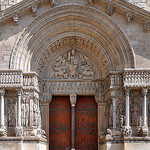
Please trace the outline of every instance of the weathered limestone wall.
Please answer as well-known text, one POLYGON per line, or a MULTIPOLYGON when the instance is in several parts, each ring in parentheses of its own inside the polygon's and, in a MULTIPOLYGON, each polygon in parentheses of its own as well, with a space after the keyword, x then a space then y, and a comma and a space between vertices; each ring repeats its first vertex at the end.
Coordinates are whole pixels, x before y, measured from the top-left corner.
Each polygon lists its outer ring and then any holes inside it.
POLYGON ((136 64, 135 62, 137 68, 150 68, 150 49, 149 51, 150 43, 150 32, 145 32, 143 26, 143 24, 138 22, 134 20, 131 20, 131 23, 128 23, 125 16, 119 15, 118 13, 114 12, 114 13, 111 17, 114 19, 124 32, 128 38, 131 45, 134 51, 136 60, 136 64))
MULTIPOLYGON (((0 35, 0 65, 1 69, 9 69, 9 63, 11 54, 16 42, 17 42, 18 38, 21 36, 24 31, 31 23, 35 18, 33 13, 31 12, 30 12, 20 17, 19 18, 19 25, 16 25, 13 21, 13 19, 6 23, 5 23, 1 26, 0 35)), ((37 12, 37 16, 46 10, 50 8, 50 5, 46 4, 48 5, 46 5, 39 7, 37 12)))

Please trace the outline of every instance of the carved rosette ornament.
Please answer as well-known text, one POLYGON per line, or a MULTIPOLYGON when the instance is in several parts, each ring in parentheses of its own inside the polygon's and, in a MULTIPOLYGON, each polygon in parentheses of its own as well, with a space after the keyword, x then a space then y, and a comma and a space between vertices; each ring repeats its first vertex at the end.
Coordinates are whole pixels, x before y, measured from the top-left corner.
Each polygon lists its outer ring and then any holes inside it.
POLYGON ((93 66, 87 57, 78 53, 75 49, 73 49, 71 50, 65 54, 60 56, 56 59, 54 64, 53 67, 53 79, 89 79, 94 77, 95 76, 95 72, 94 71, 93 66))

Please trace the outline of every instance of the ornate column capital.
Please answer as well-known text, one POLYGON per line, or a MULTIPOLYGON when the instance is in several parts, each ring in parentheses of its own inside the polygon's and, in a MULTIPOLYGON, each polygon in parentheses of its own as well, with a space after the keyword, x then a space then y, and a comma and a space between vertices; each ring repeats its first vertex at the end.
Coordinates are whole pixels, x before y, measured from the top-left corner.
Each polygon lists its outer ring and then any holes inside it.
POLYGON ((22 95, 23 93, 23 92, 22 88, 17 88, 16 90, 18 95, 22 95))
POLYGON ((128 96, 129 96, 130 92, 130 88, 125 88, 125 95, 128 96))
POLYGON ((52 99, 52 95, 50 94, 45 94, 47 95, 43 95, 43 101, 41 102, 46 103, 51 103, 52 99))
POLYGON ((4 95, 5 93, 5 89, 4 88, 0 88, 0 95, 4 95))
POLYGON ((148 91, 148 89, 146 88, 142 88, 142 95, 145 96, 147 95, 148 91))
POLYGON ((72 106, 75 106, 76 102, 76 96, 77 98, 76 94, 70 94, 70 102, 72 106))
POLYGON ((122 132, 123 136, 126 137, 131 137, 132 133, 132 128, 129 126, 124 126, 122 132))

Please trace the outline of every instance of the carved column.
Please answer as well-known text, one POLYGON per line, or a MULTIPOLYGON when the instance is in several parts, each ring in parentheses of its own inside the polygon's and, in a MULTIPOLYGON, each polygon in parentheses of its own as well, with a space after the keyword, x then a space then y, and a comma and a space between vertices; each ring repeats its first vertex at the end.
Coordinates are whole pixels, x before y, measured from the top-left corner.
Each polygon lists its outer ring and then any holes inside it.
MULTIPOLYGON (((98 110, 97 108, 98 112, 98 137, 100 137, 100 134, 104 131, 106 127, 105 123, 104 119, 105 121, 105 114, 104 116, 105 113, 106 101, 102 98, 101 93, 99 93, 95 95, 95 101, 97 102, 98 110)), ((98 144, 98 150, 100 150, 100 145, 98 144)), ((99 144, 100 142, 100 138, 98 138, 98 142, 99 144)))
POLYGON ((129 97, 130 91, 128 88, 125 92, 125 105, 126 103, 125 110, 125 115, 126 117, 125 122, 125 126, 130 126, 130 101, 129 97))
POLYGON ((42 108, 42 128, 45 130, 47 138, 48 138, 48 142, 49 140, 49 106, 52 100, 52 95, 50 94, 46 94, 48 95, 43 95, 42 108))
POLYGON ((113 111, 113 129, 117 128, 116 127, 116 97, 112 97, 112 101, 113 111))
POLYGON ((147 136, 148 135, 148 131, 147 118, 147 97, 148 89, 147 88, 143 88, 142 90, 143 100, 143 107, 142 111, 143 119, 142 134, 143 136, 147 136))
POLYGON ((0 101, 1 105, 0 108, 1 106, 0 110, 1 108, 0 114, 1 112, 0 128, 0 136, 6 136, 7 134, 6 128, 5 125, 4 112, 4 106, 5 108, 4 103, 4 98, 5 90, 6 89, 2 88, 0 90, 1 99, 1 103, 0 101))
POLYGON ((116 115, 116 103, 117 99, 116 94, 117 96, 117 91, 113 90, 111 92, 112 106, 112 111, 113 115, 112 113, 113 119, 113 129, 117 128, 116 127, 117 121, 116 118, 117 120, 116 115))
POLYGON ((4 99, 5 89, 1 88, 3 89, 0 89, 1 99, 1 119, 0 124, 1 128, 4 127, 4 99))
POLYGON ((125 94, 125 125, 123 129, 123 135, 126 136, 131 136, 132 132, 132 130, 130 126, 130 97, 129 99, 130 90, 128 89, 126 89, 125 94))
POLYGON ((15 130, 16 134, 16 136, 22 136, 23 134, 23 130, 21 124, 21 101, 22 89, 17 89, 18 98, 17 101, 17 125, 15 130))
POLYGON ((71 150, 75 150, 75 110, 76 98, 76 94, 71 94, 70 97, 70 102, 72 107, 70 108, 72 108, 72 112, 71 123, 72 127, 71 125, 71 129, 72 143, 71 141, 72 145, 71 150))
POLYGON ((17 125, 20 126, 21 126, 21 98, 22 90, 20 89, 17 90, 18 95, 17 106, 17 112, 18 116, 17 117, 17 125))

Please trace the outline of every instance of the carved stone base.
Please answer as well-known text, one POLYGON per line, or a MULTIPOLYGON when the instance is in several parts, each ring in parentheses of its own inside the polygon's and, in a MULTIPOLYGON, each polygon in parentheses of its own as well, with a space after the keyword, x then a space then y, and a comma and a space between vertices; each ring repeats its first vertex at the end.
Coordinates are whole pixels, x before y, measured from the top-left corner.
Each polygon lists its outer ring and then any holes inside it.
POLYGON ((147 136, 149 132, 148 127, 149 126, 142 126, 140 133, 141 136, 147 136))
POLYGON ((124 126, 122 130, 122 133, 124 137, 130 137, 132 134, 132 130, 130 126, 124 126))
POLYGON ((22 126, 17 126, 15 129, 16 136, 23 136, 23 130, 22 126))
POLYGON ((1 126, 3 127, 0 127, 0 137, 5 136, 7 136, 7 128, 5 126, 1 126))
POLYGON ((45 131, 39 128, 35 128, 33 129, 27 130, 24 132, 24 136, 34 136, 39 137, 46 138, 46 134, 45 131))
POLYGON ((36 136, 37 134, 37 128, 35 129, 31 129, 24 131, 24 136, 36 136))
POLYGON ((37 129, 37 136, 39 137, 46 138, 46 132, 45 131, 41 129, 37 129))

